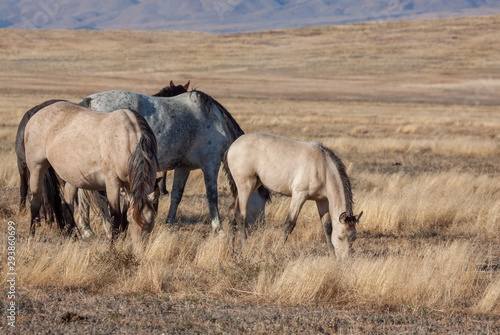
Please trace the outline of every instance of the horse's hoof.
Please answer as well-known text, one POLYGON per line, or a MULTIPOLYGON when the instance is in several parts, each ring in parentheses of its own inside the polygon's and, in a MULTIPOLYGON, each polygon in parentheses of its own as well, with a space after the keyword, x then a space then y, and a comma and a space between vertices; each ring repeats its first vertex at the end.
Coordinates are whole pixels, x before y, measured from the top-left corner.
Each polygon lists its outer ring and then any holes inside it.
POLYGON ((95 236, 96 236, 94 232, 90 230, 84 230, 81 234, 82 239, 89 239, 95 236))
POLYGON ((227 237, 228 235, 225 230, 222 229, 222 228, 218 229, 220 230, 213 232, 219 236, 223 237, 227 237))

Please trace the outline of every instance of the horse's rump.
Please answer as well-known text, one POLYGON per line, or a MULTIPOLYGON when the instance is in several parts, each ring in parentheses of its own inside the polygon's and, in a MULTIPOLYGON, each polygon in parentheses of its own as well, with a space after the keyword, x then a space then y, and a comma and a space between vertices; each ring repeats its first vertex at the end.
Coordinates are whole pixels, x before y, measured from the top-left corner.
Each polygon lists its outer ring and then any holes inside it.
MULTIPOLYGON (((24 115, 18 127, 16 135, 15 146, 18 168, 20 176, 20 209, 24 208, 29 190, 29 170, 26 163, 26 156, 24 139, 25 129, 28 122, 37 112, 55 103, 64 101, 66 100, 55 99, 46 101, 28 110, 24 115)), ((61 229, 72 223, 67 222, 62 212, 61 204, 62 198, 60 194, 60 187, 57 175, 54 170, 50 170, 45 174, 42 189, 42 197, 44 206, 43 210, 48 217, 44 217, 47 221, 51 216, 55 218, 58 227, 61 229)))

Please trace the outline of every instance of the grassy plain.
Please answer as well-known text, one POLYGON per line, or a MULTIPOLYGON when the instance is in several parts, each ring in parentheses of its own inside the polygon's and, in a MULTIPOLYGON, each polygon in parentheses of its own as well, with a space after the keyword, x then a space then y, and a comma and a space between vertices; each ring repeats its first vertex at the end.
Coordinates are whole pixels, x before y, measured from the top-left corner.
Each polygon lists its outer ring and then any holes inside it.
MULTIPOLYGON (((17 31, 0 29, 0 205, 2 314, 7 312, 6 224, 10 219, 16 223, 17 256, 18 329, 43 331, 44 327, 102 332, 115 331, 173 333, 193 332, 232 333, 459 333, 499 333, 500 312, 500 60, 500 16, 491 17, 319 27, 227 35, 169 32, 17 31), (48 99, 61 98, 76 101, 91 93, 111 89, 124 89, 153 94, 172 80, 183 84, 189 80, 197 88, 213 96, 227 108, 245 131, 266 131, 298 139, 320 141, 334 150, 346 163, 353 185, 356 212, 364 211, 353 258, 341 263, 329 256, 314 204, 304 206, 297 226, 283 250, 274 251, 286 214, 289 200, 276 195, 267 209, 267 225, 254 227, 246 248, 232 255, 224 238, 210 234, 201 172, 191 174, 175 227, 163 227, 170 199, 163 197, 152 239, 144 251, 136 251, 125 241, 110 248, 103 236, 90 241, 65 240, 52 228, 41 226, 35 239, 28 240, 29 212, 18 213, 18 179, 13 144, 18 123, 26 110, 48 99)), ((225 176, 220 175, 220 208, 225 224, 231 200, 225 176)), ((4 315, 0 327, 7 329, 4 315)))

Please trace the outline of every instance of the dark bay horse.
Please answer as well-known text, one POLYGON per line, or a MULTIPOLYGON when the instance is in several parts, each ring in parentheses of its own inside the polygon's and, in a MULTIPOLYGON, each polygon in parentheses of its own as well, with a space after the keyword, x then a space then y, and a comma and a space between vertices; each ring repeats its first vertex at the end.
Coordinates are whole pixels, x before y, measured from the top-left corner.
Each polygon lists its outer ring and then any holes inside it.
MULTIPOLYGON (((117 90, 93 94, 83 99, 80 105, 102 112, 109 112, 122 108, 135 110, 145 118, 151 127, 158 141, 158 158, 160 171, 175 170, 167 222, 174 223, 178 206, 183 194, 185 185, 191 170, 202 169, 211 219, 212 230, 217 231, 221 226, 218 205, 218 199, 217 180, 220 166, 231 143, 244 133, 228 111, 217 101, 205 93, 198 91, 192 91, 168 98, 149 96, 133 92, 117 90)), ((265 203, 269 196, 269 192, 261 187, 254 197, 258 215, 263 215, 265 203)), ((231 190, 235 192, 233 180, 229 177, 231 190)), ((228 172, 226 164, 223 169, 228 172)))
POLYGON ((154 190, 157 170, 157 144, 154 134, 144 118, 131 110, 122 109, 107 113, 100 113, 69 102, 59 101, 40 109, 30 118, 25 128, 24 137, 26 164, 30 172, 30 186, 32 194, 31 207, 31 235, 35 234, 35 224, 39 217, 42 194, 42 181, 47 170, 52 167, 65 183, 65 201, 72 211, 76 192, 78 188, 90 190, 106 190, 111 212, 111 219, 114 237, 123 228, 125 220, 122 216, 127 215, 133 240, 138 241, 153 229, 155 214, 153 203, 155 196, 154 190), (130 205, 126 213, 120 211, 120 187, 127 189, 130 205))
POLYGON ((249 133, 238 138, 230 147, 227 156, 227 162, 237 188, 237 195, 230 211, 230 221, 234 227, 237 222, 242 244, 246 237, 246 213, 249 200, 252 193, 259 187, 263 185, 276 192, 291 197, 291 202, 285 226, 280 245, 284 244, 293 229, 302 206, 306 200, 315 200, 330 251, 334 250, 338 259, 343 259, 347 257, 352 243, 356 238, 356 226, 362 214, 353 215, 351 185, 344 164, 331 150, 316 142, 304 142, 264 133, 249 133))

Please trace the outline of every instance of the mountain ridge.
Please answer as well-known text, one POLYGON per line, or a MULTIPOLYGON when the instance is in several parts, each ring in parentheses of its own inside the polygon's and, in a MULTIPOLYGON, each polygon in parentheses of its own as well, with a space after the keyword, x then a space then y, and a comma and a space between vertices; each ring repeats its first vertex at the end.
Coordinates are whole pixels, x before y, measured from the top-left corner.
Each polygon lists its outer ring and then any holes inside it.
POLYGON ((161 30, 198 31, 218 33, 231 33, 308 26, 396 20, 407 20, 500 14, 500 2, 495 0, 457 0, 453 1, 419 0, 342 0, 338 1, 328 0, 256 0, 252 1, 232 0, 171 0, 166 3, 160 0, 109 0, 105 2, 98 0, 89 0, 85 2, 76 2, 72 0, 5 0, 0 6, 0 28, 33 29, 51 29, 132 30, 161 30))

